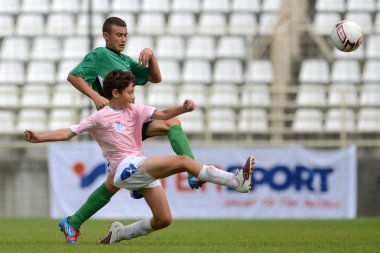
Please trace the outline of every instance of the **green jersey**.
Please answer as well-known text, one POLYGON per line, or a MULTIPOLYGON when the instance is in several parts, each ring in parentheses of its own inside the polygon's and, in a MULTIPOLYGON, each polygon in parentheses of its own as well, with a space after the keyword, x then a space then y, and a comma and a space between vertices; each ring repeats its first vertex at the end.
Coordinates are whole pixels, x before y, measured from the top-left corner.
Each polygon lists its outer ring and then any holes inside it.
POLYGON ((113 70, 117 69, 126 70, 132 72, 136 79, 135 84, 138 85, 143 85, 147 83, 149 74, 148 68, 140 65, 134 60, 128 56, 124 54, 118 53, 108 48, 103 47, 99 47, 89 52, 84 58, 70 73, 71 75, 82 77, 87 83, 91 85, 92 89, 96 90, 100 95, 104 95, 102 90, 102 86, 103 80, 106 74, 113 70))

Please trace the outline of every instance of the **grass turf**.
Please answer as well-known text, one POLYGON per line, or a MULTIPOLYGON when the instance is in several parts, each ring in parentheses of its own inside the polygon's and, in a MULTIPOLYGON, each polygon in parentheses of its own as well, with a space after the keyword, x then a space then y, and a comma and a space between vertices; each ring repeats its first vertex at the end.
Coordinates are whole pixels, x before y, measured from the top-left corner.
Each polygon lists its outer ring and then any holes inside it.
MULTIPOLYGON (((152 253, 156 252, 175 253, 199 252, 206 253, 216 253, 273 252, 305 252, 309 253, 318 252, 324 253, 329 252, 339 253, 356 252, 380 252, 380 218, 361 218, 354 220, 174 220, 170 227, 143 237, 113 245, 96 245, 97 239, 107 232, 110 220, 90 220, 81 228, 80 245, 70 245, 65 243, 63 235, 58 228, 58 221, 50 219, 29 219, 0 218, 0 252, 9 253, 70 252, 81 253, 116 252, 152 253)), ((121 220, 125 224, 133 222, 129 220, 121 220)))

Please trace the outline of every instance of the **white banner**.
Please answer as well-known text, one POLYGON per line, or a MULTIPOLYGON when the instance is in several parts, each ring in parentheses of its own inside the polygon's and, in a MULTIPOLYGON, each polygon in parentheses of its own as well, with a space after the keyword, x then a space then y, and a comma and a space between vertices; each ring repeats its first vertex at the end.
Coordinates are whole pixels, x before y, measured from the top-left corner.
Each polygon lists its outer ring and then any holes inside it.
MULTIPOLYGON (((252 154, 255 159, 255 169, 253 179, 253 190, 247 194, 238 193, 223 186, 207 183, 199 190, 191 190, 187 185, 187 173, 178 174, 162 180, 174 218, 312 218, 356 218, 356 194, 357 190, 356 161, 356 148, 352 147, 344 149, 328 150, 315 150, 298 147, 264 148, 218 147, 193 148, 196 159, 207 164, 212 164, 223 170, 234 171, 243 165, 247 156, 252 154)), ((98 146, 93 142, 69 142, 67 143, 53 143, 49 145, 50 203, 50 214, 52 218, 58 218, 73 214, 87 199, 91 192, 104 182, 106 175, 106 163, 98 146)), ((95 218, 135 218, 150 217, 151 213, 144 200, 135 200, 131 199, 127 190, 120 190, 104 208, 94 215, 95 218)), ((155 156, 173 154, 170 146, 147 146, 143 149, 147 156, 155 156)))

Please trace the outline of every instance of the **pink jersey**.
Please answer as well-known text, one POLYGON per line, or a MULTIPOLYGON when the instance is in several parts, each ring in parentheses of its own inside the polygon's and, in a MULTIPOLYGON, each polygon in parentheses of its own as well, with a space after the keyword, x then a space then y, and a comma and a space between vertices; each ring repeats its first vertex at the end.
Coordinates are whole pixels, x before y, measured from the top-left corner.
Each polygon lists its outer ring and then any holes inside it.
POLYGON ((77 135, 84 132, 89 132, 97 142, 102 150, 104 156, 109 163, 109 169, 114 172, 121 161, 129 155, 143 155, 142 146, 142 124, 150 120, 153 113, 156 109, 153 107, 141 104, 131 104, 130 108, 123 110, 115 110, 108 106, 107 106, 84 119, 78 124, 70 127, 70 130, 77 135))

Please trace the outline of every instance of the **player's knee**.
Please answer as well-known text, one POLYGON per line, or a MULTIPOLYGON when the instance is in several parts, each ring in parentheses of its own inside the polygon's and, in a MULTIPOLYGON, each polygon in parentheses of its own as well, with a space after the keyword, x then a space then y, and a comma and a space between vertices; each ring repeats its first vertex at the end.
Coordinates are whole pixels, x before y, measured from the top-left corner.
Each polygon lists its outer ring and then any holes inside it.
POLYGON ((181 125, 181 121, 179 119, 175 118, 172 118, 168 120, 167 119, 166 123, 169 128, 176 125, 181 125))
POLYGON ((164 216, 159 217, 161 218, 156 218, 155 221, 155 227, 156 231, 158 229, 162 229, 167 227, 171 224, 172 220, 172 216, 169 214, 168 214, 164 216))

